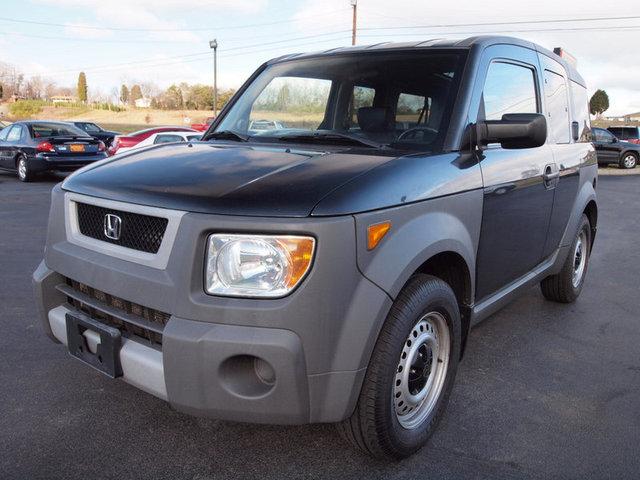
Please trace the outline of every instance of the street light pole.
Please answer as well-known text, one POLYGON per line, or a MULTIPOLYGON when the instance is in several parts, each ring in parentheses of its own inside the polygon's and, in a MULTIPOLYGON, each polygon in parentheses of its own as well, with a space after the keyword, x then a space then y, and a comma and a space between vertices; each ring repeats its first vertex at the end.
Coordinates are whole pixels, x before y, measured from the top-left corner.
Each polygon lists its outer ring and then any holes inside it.
POLYGON ((352 45, 355 46, 356 44, 356 40, 357 18, 357 0, 351 0, 351 5, 353 9, 352 30, 352 45))
POLYGON ((209 43, 214 52, 214 80, 213 107, 214 117, 217 117, 217 77, 217 50, 218 44, 217 39, 210 41, 209 43))

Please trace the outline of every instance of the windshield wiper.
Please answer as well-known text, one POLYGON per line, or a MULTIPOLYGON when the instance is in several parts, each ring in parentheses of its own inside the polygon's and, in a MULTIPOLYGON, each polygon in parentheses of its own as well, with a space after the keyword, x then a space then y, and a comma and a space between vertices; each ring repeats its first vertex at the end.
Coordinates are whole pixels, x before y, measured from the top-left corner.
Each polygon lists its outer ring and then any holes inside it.
POLYGON ((315 133, 311 133, 291 134, 277 137, 277 140, 293 142, 323 142, 334 140, 344 141, 346 140, 353 144, 358 144, 374 148, 385 148, 386 145, 354 135, 340 132, 317 132, 315 133))
POLYGON ((224 130, 220 131, 216 131, 206 136, 203 140, 215 139, 230 140, 236 141, 245 142, 249 141, 250 136, 246 135, 230 130, 224 130))

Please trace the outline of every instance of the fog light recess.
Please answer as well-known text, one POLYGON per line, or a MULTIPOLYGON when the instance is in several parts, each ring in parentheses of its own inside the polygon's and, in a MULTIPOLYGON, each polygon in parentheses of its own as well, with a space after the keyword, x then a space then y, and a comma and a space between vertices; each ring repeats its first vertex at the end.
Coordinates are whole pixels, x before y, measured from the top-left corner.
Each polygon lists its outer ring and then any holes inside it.
POLYGON ((257 398, 267 395, 274 388, 276 379, 275 369, 265 360, 251 355, 238 355, 226 359, 220 366, 220 377, 222 386, 230 393, 237 396, 248 398, 257 398))

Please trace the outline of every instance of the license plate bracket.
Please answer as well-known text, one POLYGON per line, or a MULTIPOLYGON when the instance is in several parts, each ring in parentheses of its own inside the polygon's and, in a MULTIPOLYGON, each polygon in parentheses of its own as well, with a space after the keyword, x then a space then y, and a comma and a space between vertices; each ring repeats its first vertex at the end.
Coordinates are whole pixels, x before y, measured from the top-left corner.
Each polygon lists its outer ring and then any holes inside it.
POLYGON ((121 345, 121 332, 116 328, 105 325, 93 319, 87 315, 79 313, 66 313, 66 319, 67 341, 70 354, 110 377, 114 378, 122 376, 122 370, 119 358, 119 354, 121 345), (99 335, 100 340, 96 347, 96 352, 95 354, 90 351, 84 334, 87 329, 99 335))

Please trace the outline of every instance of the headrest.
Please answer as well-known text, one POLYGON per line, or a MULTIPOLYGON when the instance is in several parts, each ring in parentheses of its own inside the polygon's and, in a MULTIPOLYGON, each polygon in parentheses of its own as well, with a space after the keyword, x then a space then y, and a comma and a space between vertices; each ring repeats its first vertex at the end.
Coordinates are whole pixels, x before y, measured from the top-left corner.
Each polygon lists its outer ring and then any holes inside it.
POLYGON ((386 107, 362 107, 357 110, 357 117, 359 125, 362 131, 377 132, 387 130, 389 124, 388 117, 389 109, 386 107))

